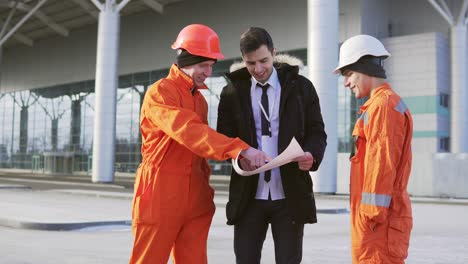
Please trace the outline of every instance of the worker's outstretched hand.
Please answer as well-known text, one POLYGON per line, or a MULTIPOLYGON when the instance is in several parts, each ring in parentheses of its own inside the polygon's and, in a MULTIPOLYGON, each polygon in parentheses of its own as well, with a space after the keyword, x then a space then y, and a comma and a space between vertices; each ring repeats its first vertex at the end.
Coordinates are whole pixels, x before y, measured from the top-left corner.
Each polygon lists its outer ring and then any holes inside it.
POLYGON ((262 166, 267 162, 271 160, 271 158, 265 153, 264 152, 251 147, 247 148, 249 149, 243 150, 242 150, 240 154, 240 155, 244 158, 239 161, 241 166, 244 170, 254 170, 262 166))
POLYGON ((246 159, 244 158, 240 160, 239 161, 240 166, 243 170, 248 171, 252 171, 256 169, 256 167, 249 164, 251 163, 246 159))

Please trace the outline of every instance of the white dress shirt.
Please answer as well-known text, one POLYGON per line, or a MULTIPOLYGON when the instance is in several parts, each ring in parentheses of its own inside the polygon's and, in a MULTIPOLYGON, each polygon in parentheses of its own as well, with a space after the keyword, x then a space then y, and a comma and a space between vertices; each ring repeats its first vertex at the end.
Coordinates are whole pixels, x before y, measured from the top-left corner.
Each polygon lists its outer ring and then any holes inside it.
MULTIPOLYGON (((267 91, 268 99, 270 124, 271 128, 272 136, 278 138, 279 126, 279 111, 281 88, 276 69, 273 68, 273 71, 270 77, 266 83, 260 84, 265 85, 267 82, 270 86, 267 91)), ((277 200, 284 199, 285 197, 281 179, 280 168, 271 169, 271 178, 269 182, 264 182, 264 173, 260 173, 256 195, 255 199, 265 200, 269 200, 269 193, 271 196, 271 200, 277 200)), ((257 87, 257 83, 260 83, 252 76, 251 83, 251 101, 255 123, 257 141, 259 149, 262 149, 262 130, 261 117, 262 113, 260 108, 262 92, 262 88, 257 87)), ((269 147, 276 149, 277 153, 278 142, 269 147)))

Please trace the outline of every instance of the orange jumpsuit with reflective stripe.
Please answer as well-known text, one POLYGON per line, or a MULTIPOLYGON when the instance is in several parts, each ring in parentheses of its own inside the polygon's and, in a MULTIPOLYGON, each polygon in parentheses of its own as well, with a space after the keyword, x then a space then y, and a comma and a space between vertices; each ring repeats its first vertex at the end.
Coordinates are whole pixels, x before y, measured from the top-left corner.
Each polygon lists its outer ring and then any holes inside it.
POLYGON ((236 157, 240 151, 250 147, 238 138, 233 139, 218 133, 207 126, 207 104, 202 94, 197 89, 192 96, 191 90, 194 85, 192 79, 181 71, 176 65, 172 65, 169 75, 151 86, 145 96, 140 115, 140 128, 142 135, 142 162, 137 171, 134 193, 132 215, 133 223, 134 243, 130 263, 166 264, 171 252, 176 263, 207 263, 206 244, 209 229, 215 209, 213 200, 214 190, 209 186, 210 168, 205 158, 223 160, 236 157))
POLYGON ((353 264, 372 263, 403 263, 407 256, 412 225, 412 210, 407 188, 412 162, 411 144, 413 125, 411 114, 402 100, 391 88, 387 82, 377 88, 365 104, 360 109, 360 116, 353 130, 353 136, 355 140, 355 152, 351 159, 350 197, 351 219, 351 247, 353 264))

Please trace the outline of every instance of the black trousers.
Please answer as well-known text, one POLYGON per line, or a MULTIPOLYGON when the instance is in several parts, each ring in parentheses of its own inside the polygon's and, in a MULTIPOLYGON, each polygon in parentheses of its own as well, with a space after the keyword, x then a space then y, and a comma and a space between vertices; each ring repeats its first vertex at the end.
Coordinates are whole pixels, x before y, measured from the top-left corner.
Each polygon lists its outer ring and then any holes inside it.
POLYGON ((261 259, 261 252, 268 228, 271 223, 271 227, 275 250, 275 259, 277 264, 299 264, 302 259, 302 249, 304 224, 300 224, 294 223, 286 208, 286 202, 284 199, 275 201, 269 200, 253 200, 249 205, 241 219, 234 227, 234 248, 237 264, 259 264, 261 259))

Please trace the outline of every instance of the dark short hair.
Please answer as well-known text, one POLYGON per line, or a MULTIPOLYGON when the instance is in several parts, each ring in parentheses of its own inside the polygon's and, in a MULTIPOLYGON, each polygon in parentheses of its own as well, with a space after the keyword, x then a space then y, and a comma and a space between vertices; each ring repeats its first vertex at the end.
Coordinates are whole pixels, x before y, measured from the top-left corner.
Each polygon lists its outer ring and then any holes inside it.
POLYGON ((251 27, 241 35, 240 42, 240 50, 242 55, 257 50, 260 46, 265 45, 271 53, 273 51, 274 47, 272 39, 270 35, 264 28, 256 27, 251 27))

